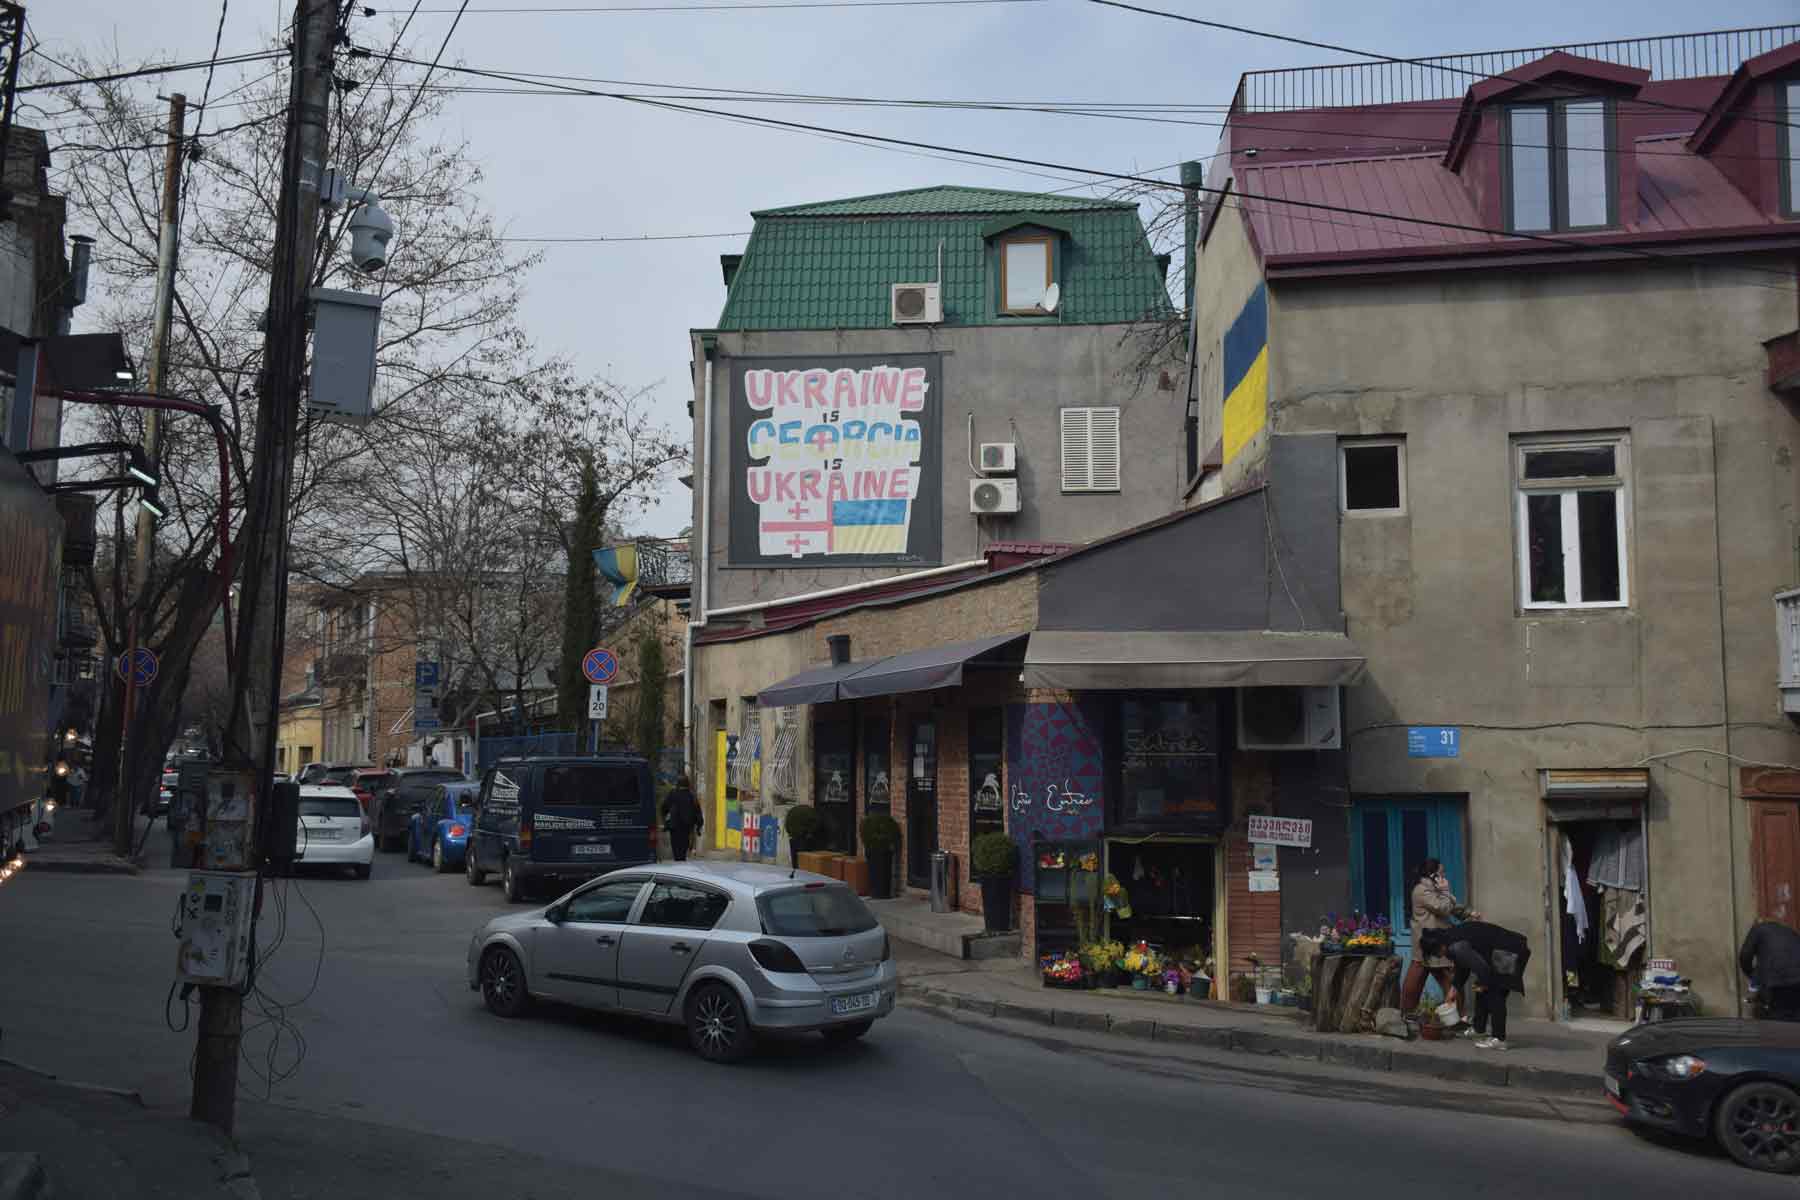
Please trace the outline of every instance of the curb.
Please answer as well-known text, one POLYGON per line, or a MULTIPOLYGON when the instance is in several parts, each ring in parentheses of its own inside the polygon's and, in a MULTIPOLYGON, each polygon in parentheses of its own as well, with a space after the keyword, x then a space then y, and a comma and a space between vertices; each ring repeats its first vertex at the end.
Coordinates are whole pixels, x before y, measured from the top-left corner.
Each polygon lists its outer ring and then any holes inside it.
POLYGON ((927 1006, 1049 1026, 1244 1053, 1309 1060, 1342 1067, 1559 1095, 1594 1096, 1598 1074, 1532 1066, 1510 1066, 1502 1062, 1449 1059, 1382 1044, 1393 1039, 1372 1040, 1367 1044, 1338 1041, 1311 1034, 1294 1034, 1258 1028, 1169 1024, 1142 1017, 1121 1018, 1105 1012, 1067 1011, 1041 1006, 977 998, 920 983, 901 983, 902 998, 927 1006))
POLYGON ((50 1183, 38 1154, 29 1152, 0 1154, 0 1200, 49 1200, 51 1194, 50 1183))
POLYGON ((42 856, 42 852, 33 852, 26 856, 27 866, 37 872, 81 874, 136 875, 141 874, 141 869, 137 864, 110 855, 89 857, 72 857, 42 856))
POLYGON ((84 1082, 65 1078, 43 1069, 8 1057, 0 1056, 0 1066, 10 1067, 69 1088, 112 1095, 129 1101, 140 1107, 145 1107, 141 1094, 134 1090, 84 1082))

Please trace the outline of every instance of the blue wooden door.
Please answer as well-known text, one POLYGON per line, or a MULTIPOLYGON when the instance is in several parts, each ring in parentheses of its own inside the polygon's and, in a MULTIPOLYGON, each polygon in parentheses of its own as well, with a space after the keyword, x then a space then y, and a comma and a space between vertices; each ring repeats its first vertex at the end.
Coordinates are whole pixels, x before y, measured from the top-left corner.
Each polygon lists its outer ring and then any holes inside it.
POLYGON ((1461 798, 1427 797, 1358 798, 1352 809, 1352 905, 1364 912, 1387 915, 1393 928, 1397 953, 1410 956, 1410 885, 1417 866, 1428 857, 1441 860, 1457 900, 1467 902, 1464 833, 1465 801, 1461 798))

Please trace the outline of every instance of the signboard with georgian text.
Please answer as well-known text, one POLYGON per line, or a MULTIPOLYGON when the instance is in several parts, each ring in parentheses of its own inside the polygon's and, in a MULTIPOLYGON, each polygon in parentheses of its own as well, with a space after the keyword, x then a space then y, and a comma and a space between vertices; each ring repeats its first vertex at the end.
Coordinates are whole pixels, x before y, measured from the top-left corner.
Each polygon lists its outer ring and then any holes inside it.
POLYGON ((1260 815, 1250 815, 1249 820, 1248 839, 1250 843, 1303 848, 1310 848, 1312 843, 1313 822, 1309 819, 1297 819, 1260 815))

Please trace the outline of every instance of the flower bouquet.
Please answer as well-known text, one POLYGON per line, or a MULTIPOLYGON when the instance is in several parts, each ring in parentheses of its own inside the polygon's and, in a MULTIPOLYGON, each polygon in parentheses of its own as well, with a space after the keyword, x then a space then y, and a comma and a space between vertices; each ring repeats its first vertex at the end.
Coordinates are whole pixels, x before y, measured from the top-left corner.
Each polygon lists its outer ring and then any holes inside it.
POLYGON ((1105 876, 1105 880, 1102 891, 1105 908, 1123 919, 1131 919, 1132 911, 1128 893, 1115 877, 1109 873, 1105 876))
POLYGON ((1085 974, 1080 958, 1076 952, 1071 951, 1045 956, 1040 960, 1040 970, 1046 986, 1069 988, 1082 988, 1085 974))
POLYGON ((1143 941, 1138 941, 1127 951, 1119 964, 1132 979, 1132 987, 1137 990, 1148 990, 1154 980, 1160 987, 1161 977, 1165 968, 1165 961, 1162 955, 1143 941))
POLYGON ((1062 869, 1068 865, 1066 853, 1061 849, 1051 849, 1039 852, 1038 865, 1039 869, 1062 869))
POLYGON ((1099 868, 1099 857, 1097 853, 1091 852, 1079 857, 1076 869, 1086 872, 1097 872, 1099 868))
POLYGON ((1090 986, 1112 986, 1116 965, 1126 952, 1121 942, 1114 940, 1103 940, 1084 944, 1078 952, 1086 973, 1090 986))
POLYGON ((1321 928, 1322 953, 1385 954, 1392 952, 1393 938, 1388 918, 1384 915, 1374 916, 1357 911, 1346 917, 1328 916, 1326 925, 1321 928))

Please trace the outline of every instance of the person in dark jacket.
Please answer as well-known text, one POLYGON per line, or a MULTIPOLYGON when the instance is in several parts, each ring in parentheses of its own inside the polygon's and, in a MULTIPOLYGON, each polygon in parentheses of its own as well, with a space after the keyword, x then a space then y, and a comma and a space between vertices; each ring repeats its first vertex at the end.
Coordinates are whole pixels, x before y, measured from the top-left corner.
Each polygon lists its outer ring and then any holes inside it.
POLYGON ((683 773, 664 801, 664 829, 669 833, 672 855, 676 862, 686 861, 691 842, 703 828, 704 824, 701 808, 692 791, 689 777, 683 773))
POLYGON ((1461 995, 1471 974, 1477 981, 1473 1034, 1478 1048, 1506 1050, 1507 993, 1524 990, 1524 973, 1531 954, 1527 939, 1521 934, 1484 921, 1472 921, 1446 929, 1425 931, 1420 937, 1427 953, 1446 955, 1454 965, 1453 987, 1461 995))
POLYGON ((1738 955, 1739 966, 1762 996, 1765 1015, 1770 1019, 1800 1021, 1800 933, 1784 923, 1764 918, 1749 930, 1738 955))

